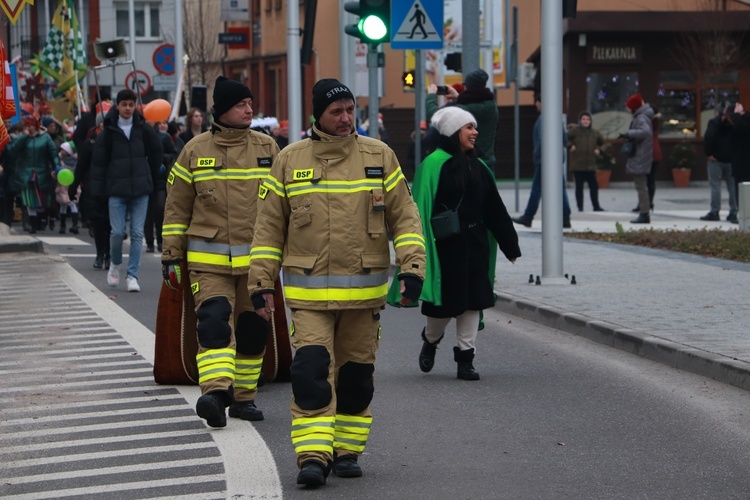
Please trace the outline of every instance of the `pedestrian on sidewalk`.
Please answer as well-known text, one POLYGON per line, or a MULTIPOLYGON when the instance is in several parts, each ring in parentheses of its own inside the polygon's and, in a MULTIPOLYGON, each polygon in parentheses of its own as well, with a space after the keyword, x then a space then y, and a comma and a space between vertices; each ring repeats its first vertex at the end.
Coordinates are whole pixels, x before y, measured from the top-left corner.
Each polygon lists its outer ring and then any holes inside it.
POLYGON ((634 224, 650 224, 650 206, 647 175, 652 170, 653 156, 653 129, 652 120, 655 114, 651 105, 645 102, 640 94, 634 94, 627 99, 626 104, 627 109, 634 115, 628 131, 619 137, 634 141, 635 151, 633 155, 627 159, 626 168, 626 173, 633 175, 639 202, 639 216, 630 222, 634 224))
POLYGON ((413 185, 413 193, 421 216, 426 245, 427 268, 421 297, 422 301, 421 312, 426 318, 426 324, 421 334, 423 343, 419 357, 419 367, 424 372, 432 371, 436 350, 451 319, 456 318, 457 344, 453 349, 458 379, 479 381, 479 374, 473 365, 481 311, 494 305, 494 272, 498 245, 508 260, 514 262, 521 254, 513 222, 497 190, 494 175, 488 165, 479 158, 475 146, 477 136, 476 121, 470 113, 457 107, 445 107, 433 115, 432 124, 440 133, 439 148, 426 158, 416 173, 413 185), (433 216, 452 215, 456 220, 455 231, 444 235, 438 225, 433 225, 433 216))
POLYGON ((226 427, 226 407, 231 417, 249 421, 262 421, 265 415, 254 403, 269 330, 269 323, 253 310, 248 289, 248 270, 258 205, 258 192, 279 150, 272 137, 250 129, 253 117, 253 94, 244 84, 219 75, 213 89, 213 122, 210 130, 195 136, 187 143, 173 165, 166 182, 167 196, 164 216, 162 264, 165 283, 172 288, 182 288, 180 262, 186 262, 198 321, 197 329, 198 343, 197 363, 201 393, 195 412, 212 427, 226 427))
POLYGON ((140 267, 145 219, 150 195, 154 191, 162 158, 162 148, 156 132, 136 109, 136 95, 132 90, 124 89, 117 94, 116 105, 105 115, 103 131, 97 136, 94 148, 91 172, 92 191, 107 196, 111 233, 110 244, 111 260, 106 282, 113 288, 120 284, 120 268, 123 259, 122 250, 128 214, 130 218, 130 247, 126 281, 128 292, 139 292, 138 274, 140 267))
POLYGON ((291 310, 293 326, 292 343, 296 350, 291 368, 292 390, 292 440, 297 456, 297 485, 323 486, 329 471, 340 477, 360 477, 363 471, 358 461, 367 444, 373 419, 370 406, 374 391, 375 356, 380 336, 380 315, 385 305, 390 257, 388 233, 392 233, 403 305, 418 300, 425 271, 424 240, 418 212, 394 152, 380 140, 353 133, 355 100, 351 90, 335 79, 322 79, 313 86, 312 95, 314 122, 311 137, 288 145, 278 156, 259 194, 262 199, 251 255, 250 282, 253 304, 261 316, 268 319, 272 313, 274 284, 283 265, 286 304, 291 310))
POLYGON ((723 180, 726 184, 729 195, 729 213, 727 217, 728 222, 738 223, 737 215, 738 211, 737 193, 734 179, 732 175, 732 132, 731 113, 734 107, 731 103, 725 102, 716 107, 716 116, 709 121, 704 136, 704 150, 707 157, 707 167, 710 190, 710 211, 699 219, 709 221, 719 221, 721 205, 721 186, 723 180))
MULTIPOLYGON (((515 222, 526 227, 531 227, 533 219, 538 209, 541 200, 542 192, 542 118, 541 113, 542 107, 541 98, 541 94, 535 94, 535 105, 539 114, 533 129, 533 162, 535 169, 529 197, 526 208, 522 216, 511 219, 515 222)), ((565 171, 562 172, 563 180, 562 184, 563 200, 563 228, 571 228, 570 216, 571 212, 566 190, 565 171)), ((568 141, 566 128, 561 121, 562 137, 561 165, 560 170, 563 170, 564 156, 568 141)))
POLYGON ((589 112, 584 111, 579 114, 578 122, 568 128, 568 138, 569 166, 574 175, 575 181, 575 193, 577 205, 579 212, 584 210, 584 183, 589 185, 590 197, 594 211, 603 211, 598 198, 598 184, 596 174, 596 157, 600 155, 604 140, 600 132, 592 127, 592 117, 589 112))

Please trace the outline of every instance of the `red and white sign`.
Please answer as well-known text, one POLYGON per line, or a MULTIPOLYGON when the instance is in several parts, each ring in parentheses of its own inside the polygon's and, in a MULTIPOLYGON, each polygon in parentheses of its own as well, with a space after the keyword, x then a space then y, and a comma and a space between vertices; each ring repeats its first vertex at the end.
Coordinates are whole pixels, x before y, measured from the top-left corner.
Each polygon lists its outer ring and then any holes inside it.
POLYGON ((136 70, 138 71, 128 73, 125 80, 125 84, 126 88, 130 89, 137 93, 142 95, 148 93, 152 87, 152 83, 149 75, 145 72, 141 70, 136 70))

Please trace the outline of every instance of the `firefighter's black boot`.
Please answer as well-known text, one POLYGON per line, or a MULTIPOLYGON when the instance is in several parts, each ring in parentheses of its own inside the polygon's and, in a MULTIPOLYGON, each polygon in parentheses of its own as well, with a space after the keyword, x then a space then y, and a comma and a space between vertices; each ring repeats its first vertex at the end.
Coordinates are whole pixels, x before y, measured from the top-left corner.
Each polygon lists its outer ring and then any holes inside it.
POLYGON ((442 335, 435 343, 431 343, 426 339, 424 327, 421 335, 423 343, 419 356, 419 366, 422 372, 430 372, 434 366, 434 362, 436 353, 437 346, 442 339, 442 335))
POLYGON ((254 403, 254 401, 246 401, 242 402, 236 402, 230 405, 228 412, 229 416, 233 418, 239 418, 248 421, 262 421, 264 417, 262 410, 258 409, 254 403))
POLYGON ((479 380, 479 375, 473 366, 473 362, 475 350, 474 348, 466 350, 461 350, 457 345, 454 349, 454 359, 457 363, 457 378, 465 380, 479 380))
POLYGON ((301 467, 297 477, 297 484, 309 486, 320 486, 326 484, 326 477, 328 476, 330 469, 321 462, 315 459, 311 459, 304 462, 301 467))
POLYGON ((335 475, 339 477, 345 478, 362 477, 362 467, 357 463, 358 455, 348 454, 347 455, 337 456, 334 458, 332 470, 335 475))
POLYGON ((231 397, 227 391, 219 391, 212 392, 202 395, 198 400, 196 406, 196 412, 199 417, 205 419, 207 423, 210 427, 220 428, 226 426, 226 416, 225 409, 231 402, 231 397))

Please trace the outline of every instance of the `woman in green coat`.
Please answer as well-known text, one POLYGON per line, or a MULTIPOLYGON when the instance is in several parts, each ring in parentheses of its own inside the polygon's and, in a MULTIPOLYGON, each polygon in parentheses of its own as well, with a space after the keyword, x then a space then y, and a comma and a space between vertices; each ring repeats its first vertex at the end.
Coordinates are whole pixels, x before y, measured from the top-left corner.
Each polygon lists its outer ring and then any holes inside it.
POLYGON ((40 123, 34 116, 28 116, 23 119, 24 132, 15 137, 6 147, 7 152, 14 158, 13 166, 9 176, 9 190, 14 196, 20 195, 22 207, 26 209, 29 217, 31 234, 35 233, 39 226, 38 214, 45 211, 51 204, 55 186, 55 172, 60 166, 59 159, 55 145, 48 133, 40 133, 40 123))

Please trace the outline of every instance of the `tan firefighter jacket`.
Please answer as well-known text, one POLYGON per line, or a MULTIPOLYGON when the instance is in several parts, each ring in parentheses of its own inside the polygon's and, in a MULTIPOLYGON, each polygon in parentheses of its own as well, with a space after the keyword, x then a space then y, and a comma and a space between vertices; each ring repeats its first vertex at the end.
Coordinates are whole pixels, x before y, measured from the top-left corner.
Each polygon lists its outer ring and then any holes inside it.
POLYGON ((411 273, 423 280, 425 267, 424 241, 419 214, 394 152, 382 142, 355 134, 345 137, 328 136, 315 128, 314 132, 320 139, 306 139, 287 146, 275 160, 270 174, 261 187, 259 196, 262 200, 251 256, 249 291, 271 290, 282 265, 285 299, 290 308, 322 310, 353 309, 384 306, 390 262, 388 232, 392 233, 397 265, 402 273, 411 273))
POLYGON ((262 182, 268 174, 279 149, 272 137, 251 130, 229 128, 214 124, 211 130, 197 136, 185 146, 172 168, 167 181, 167 196, 163 226, 163 262, 187 259, 191 270, 238 275, 247 272, 257 213, 257 193, 262 182))

